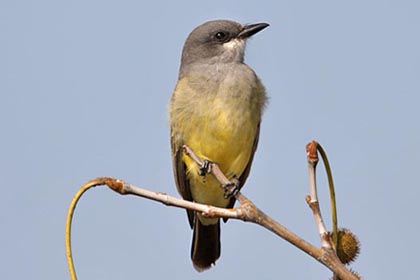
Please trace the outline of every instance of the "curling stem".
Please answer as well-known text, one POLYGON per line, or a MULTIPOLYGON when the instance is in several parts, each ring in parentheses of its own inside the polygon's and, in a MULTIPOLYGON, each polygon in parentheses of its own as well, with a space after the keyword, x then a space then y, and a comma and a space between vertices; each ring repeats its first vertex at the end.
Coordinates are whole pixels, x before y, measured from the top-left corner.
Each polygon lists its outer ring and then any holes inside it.
POLYGON ((335 191, 332 173, 328 158, 326 153, 322 147, 318 142, 317 144, 317 149, 321 155, 321 156, 323 160, 327 175, 328 179, 330 193, 331 209, 332 214, 333 232, 333 238, 335 250, 337 250, 338 246, 338 224, 337 211, 336 202, 335 191))

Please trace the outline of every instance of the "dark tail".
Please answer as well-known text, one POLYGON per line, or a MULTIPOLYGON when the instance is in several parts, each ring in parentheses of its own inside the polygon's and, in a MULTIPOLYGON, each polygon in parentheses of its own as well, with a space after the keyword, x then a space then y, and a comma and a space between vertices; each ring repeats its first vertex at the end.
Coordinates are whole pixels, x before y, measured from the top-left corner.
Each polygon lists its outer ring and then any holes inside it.
POLYGON ((196 215, 195 219, 193 236, 191 252, 191 258, 194 266, 197 271, 201 272, 205 270, 210 268, 220 256, 220 219, 216 224, 212 225, 203 225, 200 221, 196 215))

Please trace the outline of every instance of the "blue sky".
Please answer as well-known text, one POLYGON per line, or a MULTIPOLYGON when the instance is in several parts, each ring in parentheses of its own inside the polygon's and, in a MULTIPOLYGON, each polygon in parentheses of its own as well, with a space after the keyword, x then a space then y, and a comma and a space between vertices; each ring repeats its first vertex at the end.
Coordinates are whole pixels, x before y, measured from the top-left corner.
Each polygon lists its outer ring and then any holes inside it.
MULTIPOLYGON (((413 1, 197 1, 6 1, 0 3, 0 178, 2 192, 0 203, 0 269, 3 279, 69 279, 65 255, 64 237, 66 213, 72 197, 87 180, 101 176, 113 176, 145 188, 177 195, 172 175, 169 138, 168 103, 177 79, 181 51, 185 38, 194 27, 210 19, 231 19, 243 23, 268 22, 271 26, 254 37, 248 44, 246 62, 260 75, 270 97, 270 103, 264 115, 259 146, 251 174, 242 192, 262 209, 298 235, 315 244, 320 244, 313 217, 304 200, 309 191, 305 147, 313 138, 322 143, 330 158, 336 183, 340 226, 352 229, 362 241, 362 254, 352 267, 368 279, 403 279, 415 276, 420 244, 416 242, 419 229, 417 199, 420 193, 417 175, 420 156, 419 104, 420 78, 419 1, 413 1)), ((191 235, 185 212, 133 197, 121 197, 103 187, 88 192, 82 199, 75 214, 73 237, 75 264, 80 279, 223 279, 230 277, 245 279, 328 279, 330 272, 305 254, 257 226, 232 220, 222 226, 222 255, 214 268, 202 274, 195 273, 189 258, 191 235)), ((320 168, 320 197, 326 222, 330 225, 326 179, 320 168)))

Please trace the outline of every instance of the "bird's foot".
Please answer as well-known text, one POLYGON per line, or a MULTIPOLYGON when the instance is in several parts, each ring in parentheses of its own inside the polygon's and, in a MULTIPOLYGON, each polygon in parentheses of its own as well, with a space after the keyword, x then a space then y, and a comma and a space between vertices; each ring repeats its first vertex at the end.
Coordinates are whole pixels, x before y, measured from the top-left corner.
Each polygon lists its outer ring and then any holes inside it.
POLYGON ((239 182, 235 177, 230 183, 226 184, 223 185, 224 191, 224 197, 225 199, 229 199, 237 195, 240 189, 239 182))
POLYGON ((211 164, 213 163, 207 160, 204 160, 202 165, 199 170, 201 171, 199 173, 204 179, 207 174, 211 173, 211 166, 212 168, 211 164))

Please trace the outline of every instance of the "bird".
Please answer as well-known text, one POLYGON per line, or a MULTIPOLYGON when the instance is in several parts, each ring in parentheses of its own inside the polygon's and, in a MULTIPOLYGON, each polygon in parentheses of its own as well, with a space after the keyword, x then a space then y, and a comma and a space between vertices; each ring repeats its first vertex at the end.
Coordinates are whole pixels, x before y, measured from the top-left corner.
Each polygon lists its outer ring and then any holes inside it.
MULTIPOLYGON (((267 102, 266 90, 258 76, 244 61, 247 39, 270 25, 266 23, 242 24, 229 20, 212 20, 204 23, 193 30, 187 38, 183 48, 178 80, 169 104, 172 157, 174 176, 178 192, 186 200, 218 207, 233 208, 235 201, 233 194, 226 196, 221 184, 214 177, 203 174, 203 167, 196 164, 184 151, 183 146, 187 146, 206 163, 216 163, 229 180, 237 180, 237 191, 244 185, 249 174, 259 139, 261 118, 267 102)), ((221 245, 220 240, 220 219, 205 217, 199 213, 187 209, 188 220, 193 232, 191 251, 191 257, 194 268, 201 273, 213 266, 220 256, 221 245)))

